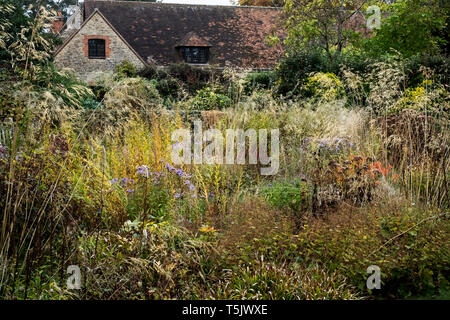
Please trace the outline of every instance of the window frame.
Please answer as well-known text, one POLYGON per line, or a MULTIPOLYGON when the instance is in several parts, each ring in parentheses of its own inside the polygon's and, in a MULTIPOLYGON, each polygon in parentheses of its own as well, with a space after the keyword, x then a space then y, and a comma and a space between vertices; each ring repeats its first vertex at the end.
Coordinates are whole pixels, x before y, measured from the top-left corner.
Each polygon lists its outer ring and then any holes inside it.
POLYGON ((190 64, 207 65, 209 62, 210 54, 209 50, 210 48, 206 46, 184 46, 180 47, 180 53, 182 58, 184 62, 190 64), (199 50, 198 55, 199 57, 196 59, 193 55, 192 51, 194 51, 195 50, 199 50))
POLYGON ((106 49, 107 43, 105 39, 97 38, 91 38, 93 39, 88 39, 88 58, 91 59, 106 59, 106 49), (103 46, 103 50, 102 53, 104 54, 100 55, 98 51, 101 50, 101 46, 99 50, 99 47, 98 42, 102 42, 103 46), (91 43, 92 45, 93 43, 97 43, 94 48, 91 47, 91 43), (93 53, 94 50, 95 52, 95 54, 91 54, 93 53))

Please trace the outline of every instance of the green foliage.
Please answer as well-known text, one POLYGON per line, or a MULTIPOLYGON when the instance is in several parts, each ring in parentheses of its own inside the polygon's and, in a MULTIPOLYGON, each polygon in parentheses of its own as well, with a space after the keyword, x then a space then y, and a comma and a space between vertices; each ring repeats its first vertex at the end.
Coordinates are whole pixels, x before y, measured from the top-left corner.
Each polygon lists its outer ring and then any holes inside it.
POLYGON ((24 10, 18 3, 18 1, 8 0, 1 0, 0 3, 0 48, 3 50, 0 50, 0 62, 9 62, 11 56, 9 52, 5 49, 9 47, 14 41, 15 35, 20 33, 21 29, 28 26, 30 19, 24 14, 24 10))
POLYGON ((321 51, 316 49, 302 50, 295 52, 291 52, 284 58, 280 62, 276 70, 277 80, 275 84, 278 94, 291 96, 299 94, 302 86, 311 73, 319 72, 326 73, 333 73, 338 76, 342 76, 342 69, 350 70, 359 74, 363 74, 369 72, 369 67, 372 62, 360 53, 349 50, 338 54, 332 59, 321 51))
POLYGON ((448 205, 449 201, 448 58, 424 53, 407 58, 397 55, 367 60, 363 52, 348 48, 331 55, 320 49, 291 51, 275 72, 253 73, 227 68, 221 72, 179 64, 165 68, 149 66, 137 73, 128 62, 118 66, 116 74, 89 88, 67 70, 57 70, 51 63, 47 51, 51 46, 40 33, 49 15, 44 9, 33 11, 24 37, 6 47, 11 54, 0 70, 1 89, 0 164, 0 211, 3 215, 0 236, 0 298, 11 299, 331 299, 444 297, 449 291, 450 265, 448 205), (197 165, 171 166, 172 131, 192 127, 192 109, 223 111, 201 113, 210 128, 281 129, 280 171, 273 177, 260 176, 258 165, 197 165), (65 289, 67 264, 80 265, 83 277, 83 290, 72 291, 65 289), (366 288, 367 266, 375 264, 381 267, 382 290, 370 291, 366 288), (275 76, 280 97, 274 95, 271 86, 275 76), (22 63, 32 56, 31 65, 22 63))
POLYGON ((439 83, 445 85, 450 83, 450 57, 445 55, 417 54, 405 60, 404 67, 407 79, 407 87, 416 87, 426 80, 431 80, 435 83, 439 83))
POLYGON ((135 65, 130 62, 126 60, 123 61, 123 62, 117 65, 116 64, 115 70, 116 76, 117 74, 118 79, 130 77, 131 78, 136 76, 137 74, 136 68, 135 65))
POLYGON ((162 97, 173 100, 179 100, 185 98, 187 94, 193 94, 207 86, 214 81, 217 72, 212 69, 202 68, 183 63, 178 64, 172 64, 167 67, 161 68, 151 64, 147 66, 138 72, 139 76, 143 77, 147 79, 156 81, 155 84, 162 97))
POLYGON ((407 57, 423 53, 435 53, 439 51, 439 48, 445 46, 445 40, 442 36, 442 32, 446 27, 448 16, 448 7, 436 0, 431 1, 425 0, 400 0, 389 5, 386 16, 381 20, 381 28, 375 32, 375 36, 365 40, 364 48, 368 52, 375 56, 379 56, 389 53, 392 48, 407 57))
POLYGON ((263 188, 261 192, 265 199, 272 205, 281 209, 290 208, 294 213, 299 213, 303 210, 309 205, 310 201, 311 193, 310 186, 305 182, 300 180, 293 183, 283 182, 275 182, 263 188))
POLYGON ((361 7, 364 1, 360 0, 328 1, 315 0, 286 0, 283 10, 286 17, 284 21, 284 27, 287 33, 285 43, 291 50, 303 49, 306 47, 320 48, 326 52, 328 56, 332 56, 334 50, 340 52, 350 41, 356 37, 356 32, 349 27, 346 23, 353 15, 355 10, 361 7))
POLYGON ((319 99, 323 101, 332 101, 342 99, 345 95, 345 91, 343 85, 339 79, 335 74, 331 73, 323 73, 319 72, 312 75, 307 79, 306 83, 302 89, 306 97, 311 97, 315 99, 319 99))
POLYGON ((227 96, 223 94, 217 92, 212 87, 207 87, 197 91, 197 94, 189 100, 187 102, 189 108, 193 110, 220 110, 231 106, 231 99, 227 96))
POLYGON ((266 90, 271 89, 276 81, 276 77, 274 73, 272 72, 256 72, 248 74, 244 80, 245 82, 244 87, 245 85, 244 92, 247 94, 259 89, 266 90))
POLYGON ((318 300, 325 299, 329 300, 340 299, 357 299, 359 298, 338 274, 329 274, 319 268, 315 267, 305 270, 300 269, 299 265, 294 265, 289 268, 284 265, 278 265, 257 260, 250 266, 241 266, 234 268, 231 275, 226 274, 225 276, 230 278, 229 283, 219 295, 219 299, 258 300, 302 300, 307 299, 318 300))
POLYGON ((98 299, 170 299, 188 297, 192 299, 197 297, 201 290, 200 285, 206 277, 205 271, 209 258, 208 254, 212 251, 209 243, 195 237, 185 229, 165 223, 149 223, 129 222, 124 224, 119 233, 104 232, 99 237, 86 235, 80 239, 79 260, 73 262, 90 269, 95 265, 102 267, 94 269, 87 281, 85 288, 80 294, 85 298, 92 297, 98 299), (114 289, 118 282, 122 284, 120 290, 114 289))
POLYGON ((186 84, 187 88, 190 93, 194 93, 199 90, 205 87, 208 83, 216 75, 212 69, 203 68, 190 65, 186 63, 180 63, 178 64, 172 64, 168 67, 167 72, 170 76, 186 84))
POLYGON ((409 88, 405 91, 404 96, 397 101, 389 110, 389 113, 399 114, 406 109, 410 109, 418 111, 426 112, 429 114, 438 114, 442 111, 447 112, 450 110, 446 110, 446 101, 449 101, 450 97, 447 91, 442 88, 433 88, 433 82, 430 80, 425 80, 417 88, 409 88))

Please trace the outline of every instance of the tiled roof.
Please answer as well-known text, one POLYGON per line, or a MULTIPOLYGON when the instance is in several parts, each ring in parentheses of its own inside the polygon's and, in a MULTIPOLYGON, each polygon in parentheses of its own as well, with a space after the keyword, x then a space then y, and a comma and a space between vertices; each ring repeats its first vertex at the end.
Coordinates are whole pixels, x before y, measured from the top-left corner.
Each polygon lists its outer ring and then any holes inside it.
POLYGON ((200 37, 194 32, 189 32, 177 45, 176 47, 186 47, 190 46, 205 47, 211 47, 211 44, 200 37))
POLYGON ((275 8, 195 5, 124 1, 100 0, 85 0, 84 4, 85 10, 84 14, 86 18, 97 8, 144 60, 151 59, 159 64, 165 65, 180 61, 176 50, 176 46, 200 44, 211 46, 210 51, 211 55, 210 63, 221 66, 232 65, 249 68, 270 68, 274 66, 282 52, 281 45, 269 46, 265 41, 266 37, 275 29, 280 15, 280 8, 275 8))

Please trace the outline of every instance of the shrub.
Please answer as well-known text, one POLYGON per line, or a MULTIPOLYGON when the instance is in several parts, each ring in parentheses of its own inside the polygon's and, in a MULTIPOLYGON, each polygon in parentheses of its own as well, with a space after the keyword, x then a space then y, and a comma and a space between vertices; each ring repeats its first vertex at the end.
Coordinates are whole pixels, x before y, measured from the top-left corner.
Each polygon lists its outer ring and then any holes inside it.
POLYGON ((207 265, 213 253, 211 246, 208 242, 195 237, 185 229, 165 223, 127 222, 118 233, 104 231, 97 237, 93 235, 86 235, 81 238, 78 259, 72 263, 94 270, 89 273, 88 282, 80 294, 83 299, 178 299, 186 297, 193 299, 203 292, 199 287, 207 275, 207 265))
POLYGON ((448 101, 450 101, 449 92, 442 88, 432 88, 433 84, 431 80, 424 80, 418 87, 406 89, 402 98, 398 99, 388 111, 388 114, 397 114, 406 109, 410 109, 422 112, 427 112, 427 114, 439 116, 442 112, 446 113, 450 111, 450 107, 448 101))
POLYGON ((187 85, 180 80, 174 77, 164 69, 160 69, 156 66, 152 64, 148 65, 138 72, 139 76, 147 79, 152 81, 162 97, 165 99, 180 99, 184 97, 184 91, 186 91, 187 85))
POLYGON ((98 108, 94 110, 86 110, 80 118, 81 123, 79 125, 82 127, 86 125, 89 132, 92 132, 102 127, 105 134, 113 134, 118 128, 122 129, 126 127, 129 121, 137 118, 151 120, 154 115, 155 111, 161 108, 162 100, 154 83, 142 78, 125 78, 117 82, 113 82, 112 84, 106 83, 104 85, 107 91, 102 102, 103 108, 98 108), (85 119, 90 119, 89 123, 84 123, 85 119))
POLYGON ((215 71, 212 69, 193 66, 186 63, 182 63, 178 64, 171 64, 166 70, 169 75, 174 78, 177 79, 186 84, 187 88, 190 93, 194 93, 198 90, 203 88, 211 81, 215 75, 215 71))
POLYGON ((136 66, 127 60, 124 60, 124 61, 117 65, 116 64, 115 70, 116 76, 117 74, 118 79, 123 78, 136 77, 137 73, 136 70, 136 66))
POLYGON ((276 80, 276 75, 272 72, 256 72, 252 73, 249 73, 247 76, 244 80, 245 81, 244 86, 244 93, 249 94, 254 91, 258 89, 259 90, 267 90, 272 88, 276 80))
POLYGON ((329 62, 324 55, 320 51, 314 50, 309 51, 303 50, 297 53, 290 53, 280 62, 276 70, 277 79, 276 84, 278 94, 285 95, 295 95, 299 94, 301 86, 309 74, 313 72, 324 71, 328 71, 329 68, 325 65, 329 62))
POLYGON ((214 88, 208 87, 197 91, 196 95, 189 100, 187 102, 189 108, 195 110, 220 110, 231 106, 232 102, 230 98, 223 94, 216 92, 214 88))
POLYGON ((281 60, 275 72, 277 79, 276 83, 277 93, 281 95, 298 95, 303 84, 311 73, 332 73, 341 78, 342 73, 342 68, 362 75, 368 72, 369 68, 373 61, 364 56, 362 53, 355 50, 347 50, 335 55, 331 58, 323 52, 316 49, 311 50, 303 50, 293 53, 289 53, 285 58, 281 60))
POLYGON ((326 271, 316 267, 304 270, 300 269, 298 265, 278 265, 268 262, 264 262, 263 258, 257 260, 249 266, 243 265, 235 268, 224 275, 226 282, 223 288, 219 287, 219 299, 258 300, 318 300, 325 299, 329 300, 338 299, 359 299, 358 295, 354 293, 354 289, 347 285, 344 278, 335 273, 329 275, 326 271))
POLYGON ((306 82, 302 89, 303 93, 306 97, 310 97, 315 100, 319 100, 329 102, 336 100, 341 99, 345 96, 345 91, 343 86, 341 82, 335 74, 329 73, 325 73, 319 72, 314 74, 307 78, 306 82))
POLYGON ((309 187, 306 182, 301 180, 293 183, 283 182, 274 182, 266 186, 261 190, 262 194, 269 203, 276 207, 282 209, 289 208, 294 212, 298 214, 299 212, 308 208, 310 202, 311 190, 309 190, 309 187))
POLYGON ((405 66, 404 66, 408 84, 408 87, 415 87, 427 80, 431 80, 435 83, 440 83, 447 86, 450 82, 450 57, 445 55, 417 54, 405 60, 405 66))

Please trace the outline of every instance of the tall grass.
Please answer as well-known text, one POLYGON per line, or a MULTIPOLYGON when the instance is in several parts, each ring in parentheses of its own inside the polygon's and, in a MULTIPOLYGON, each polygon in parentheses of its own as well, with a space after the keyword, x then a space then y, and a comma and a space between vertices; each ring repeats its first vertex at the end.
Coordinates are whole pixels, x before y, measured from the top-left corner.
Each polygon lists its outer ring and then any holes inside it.
POLYGON ((1 107, 11 111, 0 133, 1 218, 0 245, 0 296, 5 298, 194 299, 355 299, 377 296, 446 295, 449 277, 448 222, 449 155, 448 86, 430 81, 429 70, 423 70, 426 81, 414 88, 406 88, 402 60, 372 65, 370 74, 364 76, 345 71, 341 80, 332 74, 314 73, 299 91, 304 95, 287 99, 276 96, 275 91, 257 89, 251 92, 245 90, 246 72, 226 69, 227 87, 212 80, 209 89, 177 101, 165 99, 154 80, 120 77, 104 78, 100 92, 76 80, 68 70, 54 70, 47 62, 49 48, 40 30, 48 25, 50 14, 43 9, 25 32, 35 46, 21 40, 4 49, 11 51, 11 81, 5 81, 1 107), (258 165, 174 165, 171 160, 171 131, 180 128, 191 129, 193 120, 203 119, 204 128, 281 129, 280 172, 270 177, 259 176, 258 165), (382 267, 385 289, 379 293, 366 290, 364 274, 371 263, 382 267), (65 288, 66 267, 73 264, 80 265, 83 277, 82 290, 74 292, 65 288), (210 100, 203 98, 206 91, 216 100, 226 94, 232 103, 227 109, 210 111, 210 100), (188 104, 194 101, 206 110, 192 110, 188 104))

